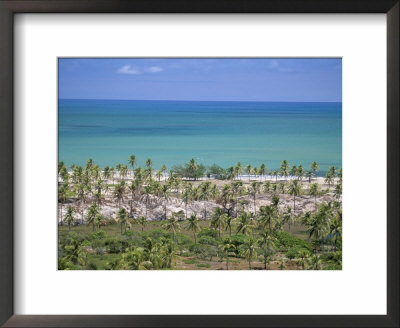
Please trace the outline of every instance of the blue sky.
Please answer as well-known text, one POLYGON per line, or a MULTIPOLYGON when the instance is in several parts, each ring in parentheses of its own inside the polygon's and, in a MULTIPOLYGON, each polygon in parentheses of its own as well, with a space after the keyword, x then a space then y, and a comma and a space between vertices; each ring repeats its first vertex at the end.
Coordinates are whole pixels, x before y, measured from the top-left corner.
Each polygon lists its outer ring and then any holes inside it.
POLYGON ((264 59, 248 58, 226 59, 136 59, 92 59, 60 58, 59 63, 59 98, 70 99, 122 99, 145 100, 192 100, 215 101, 269 101, 340 102, 342 98, 342 68, 341 59, 264 59))

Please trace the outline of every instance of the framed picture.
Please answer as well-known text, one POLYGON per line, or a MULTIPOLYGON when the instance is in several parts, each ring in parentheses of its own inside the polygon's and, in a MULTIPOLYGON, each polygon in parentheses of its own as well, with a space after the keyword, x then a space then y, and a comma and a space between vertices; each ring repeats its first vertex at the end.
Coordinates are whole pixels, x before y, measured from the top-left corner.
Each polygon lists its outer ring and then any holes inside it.
POLYGON ((320 1, 302 2, 290 0, 278 2, 247 2, 213 3, 92 1, 86 3, 63 1, 0 1, 1 29, 1 156, 0 285, 0 321, 5 327, 28 326, 265 326, 269 327, 326 326, 399 326, 398 254, 399 183, 399 1, 320 1))

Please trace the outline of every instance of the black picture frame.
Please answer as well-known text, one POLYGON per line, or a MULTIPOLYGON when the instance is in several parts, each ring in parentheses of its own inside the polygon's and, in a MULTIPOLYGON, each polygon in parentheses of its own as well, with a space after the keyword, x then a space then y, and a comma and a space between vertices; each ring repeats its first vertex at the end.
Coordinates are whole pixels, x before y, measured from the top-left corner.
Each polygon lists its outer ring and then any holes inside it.
POLYGON ((399 0, 207 0, 85 0, 0 0, 0 182, 0 324, 6 327, 156 327, 160 326, 193 327, 206 326, 259 327, 399 327, 399 174, 400 170, 399 163, 399 35, 399 0), (13 203, 14 199, 13 176, 19 173, 14 171, 13 118, 13 18, 15 13, 385 13, 387 18, 387 315, 301 315, 283 316, 279 315, 233 316, 214 315, 210 316, 152 315, 148 316, 124 315, 113 316, 67 315, 14 315, 13 278, 13 203))

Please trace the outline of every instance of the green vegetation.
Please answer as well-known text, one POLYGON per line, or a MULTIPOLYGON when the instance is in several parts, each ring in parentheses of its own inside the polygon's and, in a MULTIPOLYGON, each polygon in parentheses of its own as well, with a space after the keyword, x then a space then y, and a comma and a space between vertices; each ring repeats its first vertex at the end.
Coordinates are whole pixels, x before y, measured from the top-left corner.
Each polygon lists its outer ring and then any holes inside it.
POLYGON ((282 161, 279 170, 270 170, 263 164, 259 167, 236 165, 225 170, 215 165, 208 168, 191 160, 183 166, 173 167, 169 172, 164 164, 158 170, 154 170, 152 160, 147 158, 145 168, 137 167, 135 155, 130 155, 127 165, 121 164, 101 170, 90 158, 84 167, 72 165, 69 172, 63 162, 59 162, 59 214, 58 265, 60 270, 157 270, 184 269, 188 270, 211 269, 252 269, 342 270, 342 209, 341 198, 342 188, 341 171, 331 166, 325 179, 325 184, 312 180, 319 167, 315 162, 310 165, 310 171, 306 172, 302 165, 290 167, 288 161, 282 161), (242 172, 249 176, 242 180, 242 172))

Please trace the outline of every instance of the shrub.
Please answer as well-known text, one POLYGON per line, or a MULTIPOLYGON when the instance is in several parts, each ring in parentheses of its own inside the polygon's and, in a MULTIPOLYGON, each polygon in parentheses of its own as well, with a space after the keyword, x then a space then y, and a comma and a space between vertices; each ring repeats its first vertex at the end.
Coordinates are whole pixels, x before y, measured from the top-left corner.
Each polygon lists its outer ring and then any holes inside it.
POLYGON ((210 264, 206 263, 200 263, 196 264, 197 267, 202 268, 202 267, 206 268, 210 268, 212 266, 210 264))
POLYGON ((204 259, 209 259, 211 262, 213 257, 217 256, 218 253, 217 250, 216 246, 206 245, 197 244, 194 250, 194 251, 198 256, 199 258, 204 259))
POLYGON ((311 253, 312 249, 312 245, 311 243, 307 241, 297 237, 287 232, 283 231, 279 231, 275 232, 276 241, 276 245, 280 251, 284 251, 286 252, 291 248, 303 248, 309 250, 311 253))
POLYGON ((325 267, 322 268, 322 270, 342 270, 342 265, 337 265, 339 264, 330 263, 332 264, 329 264, 325 267))
POLYGON ((286 257, 290 259, 299 258, 301 257, 301 251, 307 252, 309 255, 310 251, 308 249, 304 248, 292 247, 294 248, 290 248, 286 253, 286 257))
POLYGON ((94 262, 90 261, 87 265, 87 267, 91 270, 97 270, 98 268, 97 264, 94 262))
POLYGON ((237 256, 239 253, 239 249, 241 245, 245 242, 248 237, 242 234, 235 234, 237 235, 232 235, 229 239, 231 240, 231 244, 235 245, 235 249, 231 250, 234 251, 237 256))
POLYGON ((198 238, 203 237, 201 236, 206 236, 216 238, 218 236, 218 232, 216 230, 208 228, 205 228, 201 230, 198 234, 198 238))
POLYGON ((209 245, 217 246, 218 245, 218 241, 214 238, 209 236, 204 235, 206 236, 202 236, 198 239, 198 243, 200 244, 209 245))
POLYGON ((108 253, 121 253, 128 245, 128 243, 124 240, 123 240, 116 238, 109 238, 105 240, 105 244, 108 253))
POLYGON ((177 240, 177 244, 181 246, 188 246, 193 245, 193 242, 191 238, 185 235, 181 234, 177 234, 176 236, 177 240))
POLYGON ((106 234, 105 231, 101 230, 97 230, 99 231, 92 232, 88 234, 86 239, 91 240, 96 240, 105 238, 106 234))
POLYGON ((155 228, 155 229, 148 231, 141 232, 144 241, 145 240, 148 238, 150 238, 156 240, 156 241, 162 237, 169 239, 171 239, 171 233, 159 228, 155 228))
POLYGON ((186 264, 195 264, 199 262, 195 259, 183 259, 183 262, 186 264))

